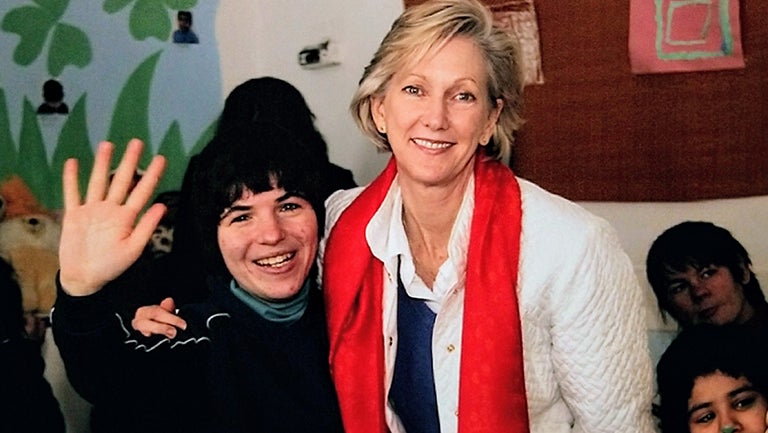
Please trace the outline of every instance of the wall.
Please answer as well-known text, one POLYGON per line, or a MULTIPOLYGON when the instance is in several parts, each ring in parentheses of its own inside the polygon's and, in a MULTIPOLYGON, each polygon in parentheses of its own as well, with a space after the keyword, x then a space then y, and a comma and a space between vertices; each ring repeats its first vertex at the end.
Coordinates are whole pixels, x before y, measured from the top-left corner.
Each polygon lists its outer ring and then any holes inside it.
POLYGON ((141 137, 150 149, 144 161, 153 153, 162 153, 169 157, 169 167, 160 190, 178 188, 189 155, 197 151, 209 138, 226 95, 239 83, 253 77, 270 74, 287 80, 300 88, 317 117, 317 124, 329 143, 331 160, 352 169, 359 184, 370 181, 386 161, 387 155, 379 155, 355 127, 346 108, 363 69, 394 18, 403 10, 399 0, 345 3, 339 0, 316 2, 293 0, 278 3, 264 0, 250 1, 179 0, 193 11, 193 27, 200 39, 200 45, 170 43, 170 33, 175 27, 175 12, 159 1, 125 1, 123 9, 111 10, 106 6, 120 2, 76 2, 69 0, 40 4, 26 0, 13 0, 0 3, 1 34, 0 53, 0 180, 12 173, 21 174, 41 201, 53 209, 60 205, 60 169, 64 158, 74 156, 84 161, 82 172, 87 173, 95 144, 108 138, 121 148, 130 137, 141 137), (297 54, 306 45, 316 44, 328 38, 336 42, 341 65, 311 71, 299 68, 297 54), (34 110, 42 102, 41 83, 54 76, 63 83, 70 115, 36 116, 34 110), (159 9, 145 10, 150 3, 159 9))
MULTIPOLYGON (((317 117, 317 124, 329 144, 331 160, 352 170, 358 183, 368 183, 386 163, 387 155, 376 154, 372 144, 358 132, 346 109, 361 73, 395 17, 403 10, 400 0, 373 0, 361 2, 285 0, 280 2, 263 0, 200 0, 193 8, 194 28, 202 42, 196 46, 170 44, 168 37, 137 39, 130 34, 131 6, 111 15, 103 11, 103 2, 57 1, 65 7, 58 22, 82 29, 89 39, 92 56, 82 67, 69 65, 56 75, 65 86, 65 100, 71 109, 69 116, 38 117, 33 112, 41 100, 41 84, 51 76, 48 66, 54 30, 49 33, 37 58, 28 65, 19 65, 12 57, 21 40, 17 34, 0 31, 0 180, 10 172, 24 171, 31 179, 40 198, 53 207, 60 203, 54 191, 59 190, 60 164, 65 156, 57 154, 60 138, 78 141, 73 155, 86 158, 98 141, 131 133, 145 139, 155 153, 164 143, 175 142, 176 168, 168 187, 179 181, 188 156, 205 137, 223 105, 224 97, 238 84, 254 76, 273 75, 290 81, 303 93, 317 117), (296 55, 306 45, 315 44, 328 37, 338 42, 340 65, 312 71, 299 68, 296 55), (155 62, 151 70, 129 86, 130 77, 150 58, 155 62), (120 101, 124 90, 127 101, 120 101)), ((57 349, 49 337, 43 349, 47 360, 47 375, 67 417, 68 433, 88 433, 88 405, 69 388, 57 349)), ((35 6, 31 0, 3 0, 0 4, 0 20, 15 8, 35 6)), ((171 19, 174 11, 164 11, 166 18, 171 19)))
POLYGON ((743 47, 746 65, 744 69, 687 73, 632 75, 628 56, 629 1, 576 0, 565 7, 558 1, 536 1, 541 34, 541 50, 545 84, 526 88, 526 124, 521 132, 514 156, 516 171, 546 188, 575 200, 655 201, 664 200, 673 201, 768 194, 768 69, 768 1, 739 1, 743 47))

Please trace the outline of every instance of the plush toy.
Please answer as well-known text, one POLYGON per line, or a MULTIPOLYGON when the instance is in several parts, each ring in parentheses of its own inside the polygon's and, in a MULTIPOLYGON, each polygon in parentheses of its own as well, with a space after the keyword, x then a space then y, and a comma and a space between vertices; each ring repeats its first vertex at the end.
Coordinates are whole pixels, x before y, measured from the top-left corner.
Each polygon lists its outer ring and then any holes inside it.
POLYGON ((46 209, 41 205, 25 182, 17 175, 12 175, 0 182, 0 202, 2 200, 4 212, 0 214, 0 221, 3 217, 8 218, 25 215, 47 213, 46 209))
POLYGON ((40 213, 21 216, 7 217, 0 222, 0 257, 11 265, 22 292, 23 312, 44 315, 49 314, 55 300, 55 276, 59 266, 58 255, 58 247, 61 228, 60 223, 47 213, 40 213))

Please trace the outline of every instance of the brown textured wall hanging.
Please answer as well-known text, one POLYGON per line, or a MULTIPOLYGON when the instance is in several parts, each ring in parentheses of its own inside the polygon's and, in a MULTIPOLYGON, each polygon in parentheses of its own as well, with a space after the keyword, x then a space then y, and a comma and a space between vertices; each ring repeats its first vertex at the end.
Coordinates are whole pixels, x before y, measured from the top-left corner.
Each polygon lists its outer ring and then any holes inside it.
MULTIPOLYGON (((623 201, 675 201, 747 196, 768 194, 768 1, 741 1, 741 29, 746 68, 738 70, 642 75, 631 74, 628 56, 629 1, 574 0, 570 1, 537 1, 535 5, 541 41, 541 54, 545 83, 527 87, 525 94, 525 123, 516 142, 512 165, 516 173, 572 200, 623 201)), ((492 8, 508 1, 485 1, 492 8)), ((406 7, 421 2, 405 1, 406 7)))

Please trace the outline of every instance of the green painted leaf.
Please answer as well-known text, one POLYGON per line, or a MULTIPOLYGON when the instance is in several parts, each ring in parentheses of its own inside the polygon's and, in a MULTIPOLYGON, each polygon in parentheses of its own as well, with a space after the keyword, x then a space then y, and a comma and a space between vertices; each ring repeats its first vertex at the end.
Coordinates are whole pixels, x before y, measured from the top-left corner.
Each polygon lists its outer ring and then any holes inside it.
POLYGON ((166 157, 167 163, 165 172, 156 190, 158 192, 176 190, 180 190, 183 177, 187 164, 187 158, 184 151, 181 133, 178 121, 174 121, 167 131, 159 148, 158 153, 166 157))
POLYGON ((41 53, 47 37, 51 29, 56 22, 56 18, 45 10, 35 6, 24 6, 9 11, 5 16, 2 22, 2 30, 20 35, 20 41, 14 51, 13 58, 18 65, 25 66, 29 65, 35 61, 41 53))
POLYGON ((48 66, 49 74, 53 76, 59 76, 67 65, 73 65, 82 69, 90 63, 92 59, 92 51, 88 37, 83 31, 73 26, 66 24, 57 24, 54 30, 48 58, 48 66))
POLYGON ((150 37, 154 37, 161 41, 168 40, 171 30, 171 21, 165 8, 160 0, 137 0, 131 11, 129 24, 131 33, 136 40, 144 40, 150 37))
POLYGON ((106 13, 111 14, 118 12, 124 8, 134 0, 105 0, 103 5, 103 9, 106 13))
POLYGON ((215 119, 201 135, 195 144, 190 151, 189 156, 195 155, 201 152, 214 136, 218 127, 219 120, 215 119))
POLYGON ((15 172, 17 157, 17 152, 11 132, 6 99, 3 89, 0 89, 0 180, 4 179, 15 172))
POLYGON ((170 9, 175 11, 180 10, 187 10, 193 8, 197 4, 197 0, 164 0, 165 5, 170 9))
POLYGON ((51 184, 53 185, 49 209, 60 209, 62 205, 62 184, 61 180, 63 165, 68 158, 76 158, 79 162, 79 183, 81 192, 86 191, 87 179, 93 165, 94 155, 93 148, 89 142, 86 113, 86 95, 83 95, 75 104, 61 130, 55 150, 53 154, 51 166, 51 184))
POLYGON ((57 21, 62 17, 69 3, 69 0, 34 0, 34 2, 44 9, 48 11, 51 15, 57 21))
POLYGON ((145 167, 148 163, 152 154, 152 149, 149 128, 149 98, 151 83, 161 51, 159 51, 145 59, 130 76, 119 94, 113 114, 107 139, 115 144, 116 155, 121 155, 128 141, 133 138, 142 139, 145 143, 145 151, 142 156, 141 165, 145 167))
POLYGON ((44 206, 48 207, 50 202, 51 188, 50 169, 48 165, 44 142, 37 119, 36 110, 27 98, 25 98, 23 112, 22 125, 19 142, 19 150, 17 164, 17 173, 27 184, 34 195, 44 206))

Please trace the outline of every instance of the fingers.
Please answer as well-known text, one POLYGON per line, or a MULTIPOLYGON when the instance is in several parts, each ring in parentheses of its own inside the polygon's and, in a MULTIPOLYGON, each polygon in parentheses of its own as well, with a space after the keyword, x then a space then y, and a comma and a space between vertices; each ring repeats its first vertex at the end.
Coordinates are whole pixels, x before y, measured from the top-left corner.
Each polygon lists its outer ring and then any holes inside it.
MULTIPOLYGON (((128 144, 119 164, 111 180, 109 175, 114 146, 111 142, 99 142, 94 160, 94 164, 89 179, 85 201, 90 202, 105 200, 120 204, 124 203, 138 212, 149 202, 162 176, 166 163, 165 158, 159 154, 155 156, 138 183, 134 185, 135 175, 144 145, 142 141, 137 139, 132 139, 128 144)), ((68 160, 65 164, 63 172, 64 200, 65 207, 73 207, 80 204, 80 194, 78 182, 78 166, 76 160, 68 160)))
POLYGON ((166 297, 168 298, 163 299, 160 304, 160 307, 169 312, 174 312, 176 308, 175 305, 174 299, 170 297, 166 297))
POLYGON ((133 181, 143 148, 143 142, 137 139, 131 139, 127 145, 126 149, 111 181, 109 185, 109 190, 105 199, 115 203, 122 203, 133 187, 133 181))
MULTIPOLYGON (((149 165, 139 181, 131 192, 125 204, 133 208, 138 211, 145 206, 152 196, 161 178, 166 165, 166 161, 164 157, 160 155, 156 155, 149 165)), ((110 196, 112 192, 110 189, 110 196)))
POLYGON ((101 142, 97 148, 93 166, 88 184, 85 201, 90 202, 102 200, 104 196, 109 183, 108 176, 111 158, 113 151, 113 147, 112 143, 106 142, 101 142))
POLYGON ((65 210, 74 208, 80 204, 80 195, 78 179, 79 170, 78 169, 78 161, 75 159, 68 159, 64 164, 62 176, 63 194, 63 204, 65 210))
POLYGON ((139 250, 143 249, 146 244, 151 238, 154 231, 159 224, 167 208, 164 204, 156 203, 151 206, 138 221, 132 232, 130 241, 134 249, 139 250))
POLYGON ((175 338, 178 329, 186 329, 186 323, 182 318, 163 308, 163 305, 168 306, 167 300, 171 298, 166 298, 161 305, 157 305, 141 307, 137 309, 135 316, 131 323, 133 328, 145 336, 156 335, 163 335, 169 338, 175 338))

